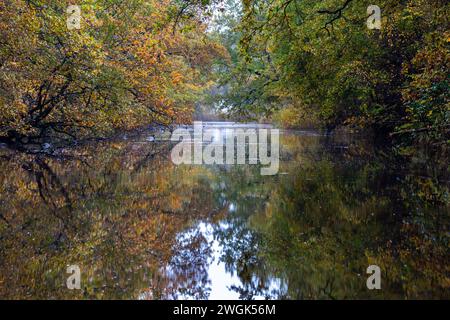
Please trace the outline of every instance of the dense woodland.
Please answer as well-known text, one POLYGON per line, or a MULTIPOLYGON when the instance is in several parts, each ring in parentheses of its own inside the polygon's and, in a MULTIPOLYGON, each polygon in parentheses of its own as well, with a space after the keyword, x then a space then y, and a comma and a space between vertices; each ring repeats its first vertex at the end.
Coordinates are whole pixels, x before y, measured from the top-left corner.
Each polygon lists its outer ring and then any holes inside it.
POLYGON ((310 1, 275 0, 271 1, 243 1, 242 14, 230 24, 239 32, 238 47, 234 46, 235 39, 226 33, 222 35, 236 52, 230 75, 225 79, 232 85, 223 105, 240 115, 254 117, 263 114, 288 127, 313 125, 333 129, 341 125, 357 129, 365 128, 384 138, 398 138, 404 143, 448 144, 450 111, 449 106, 449 5, 447 1, 402 1, 382 0, 377 2, 352 0, 310 1), (381 30, 370 30, 365 23, 368 19, 367 8, 370 4, 377 4, 381 10, 381 30))
POLYGON ((0 56, 0 135, 2 140, 25 143, 51 138, 78 139, 88 136, 100 136, 119 129, 130 129, 149 124, 166 124, 190 120, 194 102, 198 99, 200 91, 208 85, 208 74, 214 59, 227 56, 222 46, 209 39, 205 31, 207 25, 202 22, 202 9, 206 9, 200 0, 186 6, 181 2, 168 0, 132 1, 107 0, 95 1, 79 1, 81 12, 81 29, 67 30, 67 1, 43 1, 1 0, 0 5, 0 37, 1 41, 0 56))
POLYGON ((380 0, 376 3, 381 9, 381 30, 370 30, 365 23, 369 17, 366 10, 372 1, 352 0, 302 1, 298 0, 131 0, 47 1, 1 0, 0 8, 0 140, 7 143, 24 144, 58 139, 69 142, 88 137, 105 136, 115 131, 132 129, 151 124, 189 123, 196 106, 203 100, 219 108, 226 116, 246 120, 273 121, 285 127, 313 126, 330 130, 341 127, 372 132, 377 137, 405 146, 447 147, 450 128, 449 89, 449 28, 450 7, 446 0, 380 0), (81 30, 67 30, 68 4, 78 4, 81 9, 81 30))
POLYGON ((345 299, 358 298, 421 299, 450 298, 449 244, 450 205, 449 134, 450 127, 449 84, 450 1, 443 0, 243 0, 0 0, 0 297, 11 299, 130 299, 207 299, 212 288, 209 265, 223 263, 225 270, 218 275, 234 274, 240 281, 226 290, 237 292, 241 299, 345 299), (341 134, 319 134, 315 131, 288 131, 281 134, 280 174, 262 178, 259 166, 175 166, 169 159, 170 143, 154 143, 153 131, 136 129, 171 127, 192 122, 201 110, 238 121, 265 121, 283 128, 313 128, 341 134), (372 263, 382 267, 382 290, 367 291, 365 270, 372 263), (73 263, 82 266, 82 290, 66 290, 67 266, 73 263), (381 7, 381 30, 369 30, 367 7, 372 4, 381 7), (68 5, 78 5, 81 10, 80 29, 68 29, 68 5), (200 222, 212 226, 211 236, 223 248, 218 259, 211 262, 217 249, 198 227, 200 222), (26 152, 11 152, 4 144, 26 152), (46 150, 48 145, 69 147, 46 150))

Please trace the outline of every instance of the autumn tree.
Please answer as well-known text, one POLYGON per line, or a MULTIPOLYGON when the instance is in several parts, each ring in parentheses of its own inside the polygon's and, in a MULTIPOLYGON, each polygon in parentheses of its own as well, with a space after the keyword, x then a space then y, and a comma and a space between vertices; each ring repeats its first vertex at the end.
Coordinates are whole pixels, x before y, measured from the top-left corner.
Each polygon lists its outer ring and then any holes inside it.
POLYGON ((5 0, 0 2, 0 139, 5 142, 21 143, 38 142, 48 139, 77 139, 88 136, 106 134, 116 129, 128 129, 152 123, 168 124, 178 121, 188 121, 199 92, 206 86, 209 67, 216 58, 223 57, 224 53, 220 44, 212 42, 205 32, 206 26, 200 11, 187 15, 182 12, 178 1, 163 0, 101 1, 84 1, 80 3, 81 15, 81 29, 68 30, 67 23, 70 13, 65 12, 69 3, 60 0, 42 1, 5 0))
POLYGON ((224 76, 226 84, 232 88, 220 99, 224 100, 223 106, 232 113, 249 118, 259 119, 266 117, 280 120, 284 126, 298 126, 311 121, 330 130, 340 126, 371 130, 379 137, 401 138, 403 142, 414 143, 447 144, 448 140, 450 114, 448 94, 449 48, 448 44, 449 8, 448 1, 435 0, 431 1, 414 0, 404 1, 381 0, 376 3, 381 9, 381 30, 372 30, 367 27, 369 1, 342 0, 312 1, 277 0, 273 1, 243 1, 242 18, 238 29, 241 33, 239 44, 240 59, 224 76))

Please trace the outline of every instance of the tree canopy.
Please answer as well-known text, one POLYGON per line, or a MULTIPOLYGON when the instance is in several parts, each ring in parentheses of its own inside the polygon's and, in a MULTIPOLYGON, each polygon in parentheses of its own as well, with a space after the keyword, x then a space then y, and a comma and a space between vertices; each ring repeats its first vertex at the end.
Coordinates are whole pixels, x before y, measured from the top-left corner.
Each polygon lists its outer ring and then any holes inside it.
POLYGON ((200 8, 207 4, 197 1, 189 1, 189 7, 184 6, 185 1, 157 0, 144 1, 140 0, 123 1, 115 0, 82 1, 79 6, 81 10, 81 29, 68 30, 67 0, 38 1, 7 0, 0 3, 0 140, 24 143, 49 137, 71 138, 75 139, 93 134, 100 135, 116 129, 128 129, 151 123, 169 124, 189 120, 195 102, 204 86, 208 85, 208 71, 215 59, 226 57, 226 53, 220 44, 210 40, 205 32, 205 16, 200 8))
POLYGON ((372 129, 379 136, 390 136, 408 143, 423 141, 435 144, 447 144, 450 125, 449 91, 449 5, 447 1, 437 0, 428 1, 416 0, 403 1, 381 0, 375 3, 381 8, 381 30, 372 30, 367 27, 369 1, 343 0, 309 1, 284 0, 258 1, 243 1, 242 18, 235 29, 240 35, 237 50, 239 57, 238 62, 225 70, 223 81, 231 87, 223 99, 222 106, 236 115, 258 119, 265 117, 276 120, 285 126, 314 125, 332 129, 338 126, 372 129))
POLYGON ((365 24, 370 17, 368 0, 328 0, 324 1, 274 0, 130 0, 93 0, 80 2, 81 28, 72 30, 67 27, 67 5, 76 3, 57 0, 47 1, 5 0, 0 3, 0 141, 25 143, 53 138, 75 139, 91 135, 102 135, 118 129, 129 129, 152 123, 168 124, 191 121, 195 103, 199 102, 201 93, 215 86, 223 89, 213 96, 228 116, 237 116, 241 119, 269 119, 286 127, 311 126, 332 129, 343 126, 358 129, 369 129, 378 136, 387 137, 407 145, 422 143, 434 146, 447 145, 450 127, 449 88, 449 3, 444 0, 380 0, 376 4, 381 10, 381 30, 371 29, 365 24))

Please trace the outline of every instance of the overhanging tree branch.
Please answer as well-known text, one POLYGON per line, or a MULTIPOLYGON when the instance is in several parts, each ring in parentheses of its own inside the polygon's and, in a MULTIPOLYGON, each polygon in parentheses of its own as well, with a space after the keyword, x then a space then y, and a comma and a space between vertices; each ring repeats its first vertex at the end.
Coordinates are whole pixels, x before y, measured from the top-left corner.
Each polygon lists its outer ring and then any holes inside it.
POLYGON ((333 23, 337 20, 343 17, 343 12, 350 4, 353 0, 346 0, 344 4, 341 7, 334 10, 326 9, 318 10, 317 13, 322 14, 326 14, 331 16, 330 20, 327 21, 322 29, 325 29, 330 36, 330 32, 328 28, 329 26, 333 26, 333 23))

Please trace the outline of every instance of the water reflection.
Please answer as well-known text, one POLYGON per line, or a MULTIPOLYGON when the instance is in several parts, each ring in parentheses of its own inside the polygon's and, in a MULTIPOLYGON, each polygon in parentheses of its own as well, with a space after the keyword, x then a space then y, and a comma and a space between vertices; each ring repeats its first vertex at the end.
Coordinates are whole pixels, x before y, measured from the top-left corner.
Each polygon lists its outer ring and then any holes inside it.
POLYGON ((283 132, 281 139, 281 168, 278 176, 261 176, 258 166, 174 166, 168 159, 171 147, 164 137, 149 138, 147 134, 65 150, 52 157, 20 154, 2 150, 0 165, 1 192, 0 199, 0 297, 5 298, 38 298, 203 299, 214 298, 269 299, 409 298, 448 298, 450 282, 449 253, 449 176, 448 158, 441 155, 438 161, 419 154, 408 161, 379 150, 352 136, 324 137, 312 132, 283 132), (383 271, 381 291, 367 291, 365 270, 369 264, 378 264, 383 271), (66 288, 66 266, 78 263, 82 273, 82 291, 71 291, 66 288))

